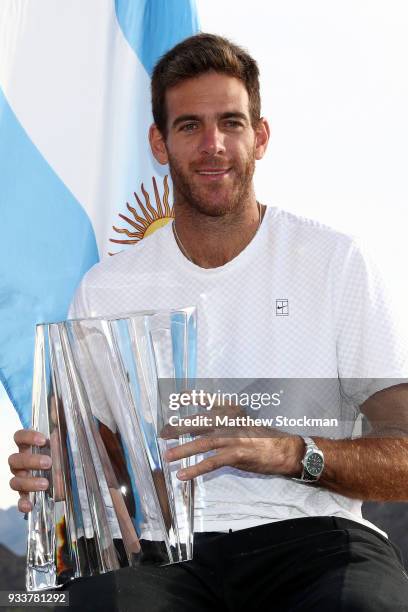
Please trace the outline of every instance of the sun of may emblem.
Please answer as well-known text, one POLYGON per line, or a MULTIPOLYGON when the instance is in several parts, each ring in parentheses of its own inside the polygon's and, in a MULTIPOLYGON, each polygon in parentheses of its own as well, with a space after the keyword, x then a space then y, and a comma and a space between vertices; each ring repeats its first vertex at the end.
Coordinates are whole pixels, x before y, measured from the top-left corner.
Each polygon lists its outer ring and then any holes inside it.
MULTIPOLYGON (((141 189, 145 202, 145 206, 135 191, 134 196, 139 207, 140 213, 127 202, 127 208, 134 218, 131 218, 121 213, 118 216, 128 224, 128 228, 120 228, 113 226, 113 230, 119 234, 124 234, 128 238, 111 238, 110 242, 117 244, 130 245, 135 244, 165 225, 174 218, 173 206, 169 205, 169 197, 168 176, 166 175, 163 180, 163 199, 161 200, 155 177, 152 178, 156 207, 152 206, 149 194, 145 189, 142 182, 141 189)), ((108 253, 112 255, 115 253, 108 253)))

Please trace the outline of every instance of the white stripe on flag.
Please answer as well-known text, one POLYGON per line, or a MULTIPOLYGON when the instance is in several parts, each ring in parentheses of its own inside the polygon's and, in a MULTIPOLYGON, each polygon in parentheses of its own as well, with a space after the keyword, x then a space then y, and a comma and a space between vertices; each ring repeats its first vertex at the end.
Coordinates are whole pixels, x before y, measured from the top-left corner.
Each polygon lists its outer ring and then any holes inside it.
POLYGON ((107 240, 112 236, 111 225, 117 221, 116 213, 147 178, 150 183, 152 175, 163 174, 163 170, 153 162, 147 143, 147 132, 151 119, 149 85, 150 79, 142 65, 124 37, 116 19, 113 2, 109 0, 71 0, 67 3, 44 0, 38 3, 27 0, 2 0, 0 11, 1 35, 6 37, 6 48, 12 48, 15 54, 11 62, 9 54, 0 54, 0 84, 13 110, 29 136, 61 179, 87 211, 95 230, 100 256, 104 256, 112 247, 107 240), (136 160, 133 153, 135 141, 140 143, 136 160), (25 27, 20 27, 22 15, 25 27))

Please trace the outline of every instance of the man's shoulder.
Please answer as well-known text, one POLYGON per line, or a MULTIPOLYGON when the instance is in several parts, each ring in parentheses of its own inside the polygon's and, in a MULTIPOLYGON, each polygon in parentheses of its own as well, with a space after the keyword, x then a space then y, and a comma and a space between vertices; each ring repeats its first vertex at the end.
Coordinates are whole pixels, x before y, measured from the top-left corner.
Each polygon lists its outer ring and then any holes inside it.
POLYGON ((292 232, 296 234, 301 233, 308 235, 312 235, 323 240, 341 241, 347 244, 355 243, 359 241, 357 237, 351 233, 344 232, 318 220, 304 216, 285 210, 279 208, 275 208, 275 213, 272 217, 275 225, 279 222, 284 230, 292 232))
POLYGON ((125 306, 124 302, 132 295, 134 299, 132 304, 137 304, 137 295, 141 286, 147 284, 153 286, 153 276, 162 273, 168 264, 168 248, 171 235, 171 226, 166 226, 159 229, 128 249, 111 256, 105 258, 90 269, 82 279, 77 289, 69 311, 70 318, 78 318, 131 310, 137 306, 125 306))
POLYGON ((315 219, 293 213, 276 207, 270 216, 269 231, 269 243, 277 245, 282 252, 291 253, 303 253, 306 257, 315 258, 330 258, 336 256, 340 258, 348 258, 354 251, 362 254, 366 252, 366 247, 359 237, 351 233, 345 232, 315 219))
POLYGON ((105 258, 96 264, 87 272, 82 281, 82 283, 86 285, 98 283, 105 278, 111 282, 113 278, 120 282, 120 278, 124 275, 129 279, 129 275, 142 273, 145 267, 151 267, 152 264, 159 265, 161 259, 167 247, 172 225, 168 224, 142 239, 136 244, 127 249, 105 258))

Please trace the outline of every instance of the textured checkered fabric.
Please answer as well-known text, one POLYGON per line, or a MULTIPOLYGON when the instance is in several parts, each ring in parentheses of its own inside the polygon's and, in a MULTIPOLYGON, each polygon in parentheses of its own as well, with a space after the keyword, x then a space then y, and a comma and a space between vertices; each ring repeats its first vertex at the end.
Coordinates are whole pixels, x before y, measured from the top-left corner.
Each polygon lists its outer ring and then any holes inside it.
MULTIPOLYGON (((207 270, 196 266, 180 252, 169 224, 133 248, 101 262, 87 273, 78 289, 70 311, 71 318, 123 314, 145 309, 166 309, 196 305, 198 309, 198 376, 205 378, 313 378, 346 379, 342 393, 353 397, 360 403, 380 388, 379 379, 405 378, 408 374, 408 351, 397 326, 395 317, 377 274, 354 240, 320 224, 269 206, 258 233, 239 255, 222 267, 207 270)), ((279 476, 264 476, 228 468, 224 468, 197 480, 195 528, 200 531, 225 531, 230 528, 239 529, 283 519, 321 515, 340 516, 372 525, 361 518, 361 502, 279 476)), ((321 402, 314 405, 314 412, 324 416, 325 405, 321 402)), ((308 413, 313 409, 310 405, 298 406, 299 410, 308 413)))

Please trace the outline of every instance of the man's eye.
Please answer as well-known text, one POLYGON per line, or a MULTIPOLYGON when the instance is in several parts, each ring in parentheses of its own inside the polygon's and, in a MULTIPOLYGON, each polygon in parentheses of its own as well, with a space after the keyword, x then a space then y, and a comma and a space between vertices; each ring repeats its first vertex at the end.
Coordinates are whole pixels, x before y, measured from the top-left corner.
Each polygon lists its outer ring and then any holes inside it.
POLYGON ((195 130, 197 128, 197 124, 193 123, 188 123, 190 124, 185 124, 181 127, 181 131, 187 132, 191 132, 195 130))
POLYGON ((235 120, 231 120, 233 119, 225 121, 225 125, 228 127, 237 128, 237 127, 241 127, 242 124, 239 121, 235 120))

